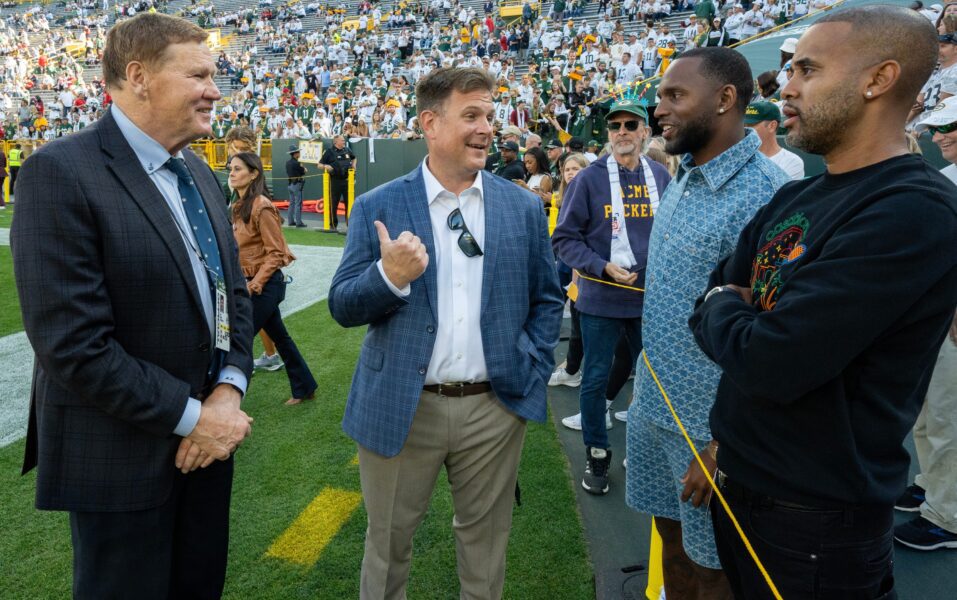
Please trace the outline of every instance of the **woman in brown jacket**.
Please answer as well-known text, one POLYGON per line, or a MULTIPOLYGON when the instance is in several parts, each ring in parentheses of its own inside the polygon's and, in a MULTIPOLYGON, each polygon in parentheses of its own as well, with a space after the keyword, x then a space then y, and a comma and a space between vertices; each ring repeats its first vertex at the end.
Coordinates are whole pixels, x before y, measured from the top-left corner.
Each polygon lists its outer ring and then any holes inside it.
POLYGON ((312 373, 286 329, 281 317, 279 306, 285 295, 285 282, 281 267, 289 265, 295 258, 286 244, 281 227, 281 218, 268 196, 260 158, 255 153, 243 152, 231 157, 228 167, 230 187, 236 191, 237 197, 231 208, 234 235, 238 245, 240 262, 252 300, 254 332, 263 328, 275 344, 285 365, 293 396, 285 404, 294 405, 313 398, 317 385, 312 373))

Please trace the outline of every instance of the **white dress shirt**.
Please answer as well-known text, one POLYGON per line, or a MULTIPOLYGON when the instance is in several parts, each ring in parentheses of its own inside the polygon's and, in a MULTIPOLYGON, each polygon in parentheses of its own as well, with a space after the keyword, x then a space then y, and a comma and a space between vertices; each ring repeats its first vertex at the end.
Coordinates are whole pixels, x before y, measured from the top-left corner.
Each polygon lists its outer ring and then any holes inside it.
MULTIPOLYGON (((461 230, 452 231, 447 224, 448 215, 458 207, 470 232, 484 252, 485 229, 484 192, 481 170, 477 174, 472 185, 457 196, 444 188, 429 169, 427 157, 422 166, 435 248, 434 265, 436 272, 437 321, 435 345, 425 378, 425 385, 464 382, 487 382, 488 375, 481 335, 481 305, 484 256, 467 257, 457 245, 461 230)), ((409 285, 400 290, 386 277, 381 259, 377 263, 380 273, 392 292, 404 298, 412 291, 409 285)))

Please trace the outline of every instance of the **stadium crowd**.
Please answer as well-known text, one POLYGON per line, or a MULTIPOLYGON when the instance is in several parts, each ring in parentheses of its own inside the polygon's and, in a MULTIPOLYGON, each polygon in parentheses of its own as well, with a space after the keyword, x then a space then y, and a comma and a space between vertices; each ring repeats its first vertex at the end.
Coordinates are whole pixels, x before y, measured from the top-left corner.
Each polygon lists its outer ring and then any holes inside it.
MULTIPOLYGON (((740 4, 732 2, 639 2, 635 0, 524 5, 521 17, 502 19, 498 5, 487 1, 481 8, 447 0, 358 3, 356 15, 320 2, 276 3, 264 0, 257 5, 218 10, 213 2, 197 2, 177 11, 205 27, 219 29, 225 43, 216 57, 224 94, 215 111, 213 137, 220 140, 234 126, 251 126, 262 139, 293 138, 303 140, 328 137, 414 139, 422 136, 416 120, 415 82, 439 66, 474 66, 488 69, 498 80, 496 123, 501 128, 510 124, 546 139, 563 131, 580 137, 605 139, 601 117, 610 97, 639 81, 661 75, 684 48, 730 45, 829 4, 823 0, 778 4, 777 0, 740 4), (671 15, 683 15, 677 25, 671 15)), ((81 129, 101 116, 111 100, 96 72, 109 24, 144 11, 167 11, 167 2, 98 3, 70 3, 55 16, 51 9, 38 7, 8 16, 0 44, 5 60, 0 98, 5 139, 51 140, 81 129), (45 102, 38 92, 46 90, 57 92, 45 102)))

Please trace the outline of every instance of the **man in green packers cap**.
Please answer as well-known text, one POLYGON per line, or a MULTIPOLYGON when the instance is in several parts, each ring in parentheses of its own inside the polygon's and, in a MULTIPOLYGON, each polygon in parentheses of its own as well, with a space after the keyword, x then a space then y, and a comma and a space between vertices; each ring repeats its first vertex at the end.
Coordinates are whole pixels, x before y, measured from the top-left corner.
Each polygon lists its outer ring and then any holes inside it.
POLYGON ((563 152, 563 146, 559 140, 555 139, 551 139, 543 146, 548 160, 553 178, 557 180, 560 167, 560 158, 563 152))
MULTIPOLYGON (((584 359, 581 365, 580 414, 562 419, 566 427, 581 430, 586 451, 586 464, 582 485, 587 493, 602 495, 608 492, 611 452, 607 431, 612 425, 605 391, 619 339, 623 334, 628 344, 623 360, 629 373, 641 350, 644 276, 653 216, 657 209, 660 194, 670 182, 668 171, 660 164, 641 156, 641 149, 648 132, 646 109, 638 100, 622 98, 610 107, 606 122, 612 150, 578 173, 566 192, 559 221, 551 240, 560 260, 580 273, 578 297, 573 309, 578 314, 584 359)), ((551 376, 557 382, 579 372, 571 358, 551 376)))
POLYGON ((781 147, 777 140, 777 132, 782 119, 780 110, 775 103, 765 101, 750 103, 745 111, 744 124, 756 132, 761 141, 760 152, 782 169, 792 180, 799 180, 804 178, 805 172, 804 163, 800 156, 781 147))
POLYGON ((599 141, 592 139, 587 143, 586 147, 585 156, 588 158, 589 162, 593 162, 598 159, 598 154, 600 151, 601 145, 599 141))

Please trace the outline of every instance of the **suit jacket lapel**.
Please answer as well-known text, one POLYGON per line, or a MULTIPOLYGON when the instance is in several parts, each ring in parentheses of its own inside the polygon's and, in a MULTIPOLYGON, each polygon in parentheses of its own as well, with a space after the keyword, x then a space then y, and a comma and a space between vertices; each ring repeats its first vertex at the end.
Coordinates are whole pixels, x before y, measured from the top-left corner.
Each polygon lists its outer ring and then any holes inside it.
MULTIPOLYGON (((410 193, 402 198, 408 209, 415 233, 426 247, 429 258, 429 262, 424 274, 426 289, 433 319, 437 319, 437 291, 436 254, 427 194, 421 169, 421 166, 406 176, 406 182, 411 188, 410 193)), ((390 231, 390 235, 396 235, 399 233, 390 231)))
POLYGON ((178 269, 189 290, 197 309, 202 313, 203 307, 187 251, 180 233, 164 198, 143 168, 139 160, 115 123, 111 115, 108 111, 100 120, 98 124, 103 149, 108 156, 107 165, 126 189, 131 200, 139 207, 169 250, 178 269))
POLYGON ((498 189, 497 181, 483 170, 483 198, 485 222, 485 235, 483 251, 484 255, 483 266, 481 312, 484 314, 494 282, 494 271, 497 260, 497 252, 500 242, 502 231, 501 219, 506 215, 507 207, 501 193, 503 190, 498 189))

